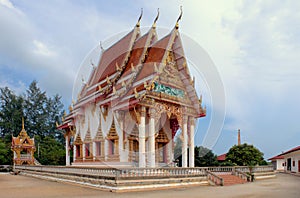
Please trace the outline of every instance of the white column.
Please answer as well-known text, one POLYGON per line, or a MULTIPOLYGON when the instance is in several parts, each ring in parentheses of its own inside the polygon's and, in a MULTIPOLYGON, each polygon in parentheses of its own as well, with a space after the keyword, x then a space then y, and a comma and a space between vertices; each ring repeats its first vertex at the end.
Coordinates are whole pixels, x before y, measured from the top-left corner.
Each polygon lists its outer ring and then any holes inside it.
POLYGON ((76 160, 76 156, 77 152, 76 149, 76 145, 73 144, 73 164, 76 160))
POLYGON ((190 133, 189 142, 189 167, 194 167, 194 135, 195 125, 194 121, 195 122, 193 117, 189 117, 189 122, 190 128, 189 135, 190 133))
POLYGON ((150 118, 149 125, 150 123, 149 132, 149 151, 150 155, 149 159, 148 159, 150 163, 149 164, 151 168, 154 168, 155 166, 155 109, 151 108, 152 109, 149 109, 150 118))
POLYGON ((108 159, 108 155, 109 145, 109 141, 111 140, 107 140, 105 137, 104 146, 104 153, 105 161, 109 160, 108 159))
POLYGON ((92 150, 93 160, 97 159, 96 158, 96 142, 92 142, 92 150))
POLYGON ((120 111, 118 113, 118 122, 120 123, 118 123, 120 127, 120 134, 118 134, 119 136, 119 148, 120 162, 126 162, 126 157, 124 151, 124 139, 123 135, 125 134, 123 134, 124 128, 124 112, 120 111))
POLYGON ((82 146, 82 151, 83 161, 84 161, 86 156, 85 147, 85 143, 83 143, 82 146))
POLYGON ((145 107, 141 107, 140 111, 141 114, 139 128, 139 167, 144 167, 146 166, 145 151, 145 113, 145 107))
POLYGON ((183 117, 182 132, 182 167, 187 167, 187 116, 184 115, 183 117))
POLYGON ((66 166, 69 166, 70 164, 70 158, 69 143, 69 137, 67 134, 65 138, 65 142, 66 156, 66 166))

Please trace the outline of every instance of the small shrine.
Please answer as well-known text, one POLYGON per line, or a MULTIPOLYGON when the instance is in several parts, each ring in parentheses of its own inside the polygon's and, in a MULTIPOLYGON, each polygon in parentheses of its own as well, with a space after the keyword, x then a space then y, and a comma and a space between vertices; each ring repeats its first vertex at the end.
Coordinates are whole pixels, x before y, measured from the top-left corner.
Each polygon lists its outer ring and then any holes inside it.
POLYGON ((22 129, 17 137, 12 137, 12 144, 11 149, 13 152, 13 160, 15 165, 34 165, 35 163, 34 156, 33 156, 36 149, 34 141, 34 138, 30 138, 27 133, 24 127, 24 120, 22 117, 22 129))

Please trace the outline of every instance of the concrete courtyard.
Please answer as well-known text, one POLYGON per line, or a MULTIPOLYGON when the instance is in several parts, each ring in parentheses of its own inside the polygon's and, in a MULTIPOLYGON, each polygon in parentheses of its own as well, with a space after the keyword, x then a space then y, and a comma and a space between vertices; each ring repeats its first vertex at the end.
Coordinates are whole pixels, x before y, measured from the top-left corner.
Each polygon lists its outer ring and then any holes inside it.
POLYGON ((239 198, 265 197, 280 198, 300 198, 300 177, 279 173, 274 179, 259 180, 252 183, 221 187, 211 186, 204 186, 185 188, 181 188, 165 190, 158 190, 142 192, 114 193, 99 190, 65 183, 54 182, 17 175, 18 176, 7 174, 0 174, 0 197, 7 198, 50 198, 58 197, 69 198, 86 197, 90 198, 97 197, 121 197, 125 198, 132 197, 154 198, 165 197, 179 198, 186 197, 191 198, 195 197, 199 198, 210 197, 218 198, 222 197, 239 198))

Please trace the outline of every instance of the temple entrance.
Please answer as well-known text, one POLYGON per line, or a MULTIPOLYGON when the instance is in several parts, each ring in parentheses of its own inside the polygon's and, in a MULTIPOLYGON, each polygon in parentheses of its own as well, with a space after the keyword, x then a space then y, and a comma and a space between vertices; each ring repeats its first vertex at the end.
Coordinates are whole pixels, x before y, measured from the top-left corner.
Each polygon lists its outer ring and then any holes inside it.
POLYGON ((166 149, 166 144, 168 143, 162 143, 160 142, 156 144, 156 146, 155 150, 157 151, 156 154, 157 158, 156 156, 156 161, 159 163, 165 163, 167 162, 166 149))
POLYGON ((129 161, 137 163, 139 162, 139 142, 135 139, 130 138, 129 141, 129 161))
POLYGON ((155 139, 155 147, 156 155, 155 153, 156 158, 156 162, 159 163, 167 163, 167 144, 169 141, 169 140, 163 129, 163 127, 158 133, 155 139))

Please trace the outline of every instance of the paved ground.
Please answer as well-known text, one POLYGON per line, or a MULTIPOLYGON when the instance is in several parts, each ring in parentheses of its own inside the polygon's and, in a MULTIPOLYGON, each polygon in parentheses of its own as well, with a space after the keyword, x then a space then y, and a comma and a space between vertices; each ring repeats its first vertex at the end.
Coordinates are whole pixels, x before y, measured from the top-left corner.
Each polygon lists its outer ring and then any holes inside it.
POLYGON ((155 198, 163 197, 180 198, 184 197, 189 198, 197 197, 198 198, 205 197, 222 198, 220 197, 241 198, 264 197, 281 198, 300 198, 300 177, 284 174, 278 174, 276 178, 256 181, 252 183, 240 184, 238 185, 221 187, 205 186, 186 188, 182 188, 167 190, 141 192, 119 193, 112 193, 89 188, 80 187, 75 185, 48 181, 18 175, 17 176, 6 174, 0 174, 0 197, 3 198, 47 198, 56 197, 71 198, 86 197, 90 198, 97 197, 121 197, 126 198, 130 197, 155 198))

